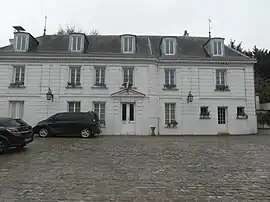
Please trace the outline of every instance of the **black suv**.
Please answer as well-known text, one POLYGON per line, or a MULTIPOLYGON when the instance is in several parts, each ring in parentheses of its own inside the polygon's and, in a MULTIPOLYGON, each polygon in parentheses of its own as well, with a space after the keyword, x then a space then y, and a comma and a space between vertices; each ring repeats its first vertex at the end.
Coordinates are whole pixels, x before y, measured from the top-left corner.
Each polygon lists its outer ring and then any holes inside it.
POLYGON ((8 148, 13 147, 22 148, 28 144, 29 143, 33 141, 33 134, 32 127, 20 119, 4 118, 0 118, 0 154, 4 153, 8 148))
POLYGON ((38 134, 40 137, 44 138, 49 136, 64 135, 62 136, 70 135, 75 136, 73 135, 78 135, 84 138, 87 138, 101 133, 101 130, 99 126, 99 119, 97 115, 97 114, 92 111, 88 111, 90 112, 68 112, 58 113, 48 118, 37 123, 37 124, 33 129, 34 134, 38 134))

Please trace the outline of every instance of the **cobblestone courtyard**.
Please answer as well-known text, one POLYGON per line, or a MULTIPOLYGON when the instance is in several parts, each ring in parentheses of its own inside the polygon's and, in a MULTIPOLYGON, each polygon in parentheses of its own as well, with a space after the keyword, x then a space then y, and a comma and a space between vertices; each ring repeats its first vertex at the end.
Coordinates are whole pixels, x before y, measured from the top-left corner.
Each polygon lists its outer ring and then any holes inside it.
POLYGON ((136 201, 140 202, 149 201, 177 201, 181 202, 188 201, 270 201, 270 136, 266 136, 202 137, 129 137, 124 136, 116 137, 99 137, 92 139, 68 138, 58 138, 42 139, 38 138, 23 151, 12 151, 0 156, 0 202, 25 201, 46 201, 50 202, 59 201, 94 201, 136 201))

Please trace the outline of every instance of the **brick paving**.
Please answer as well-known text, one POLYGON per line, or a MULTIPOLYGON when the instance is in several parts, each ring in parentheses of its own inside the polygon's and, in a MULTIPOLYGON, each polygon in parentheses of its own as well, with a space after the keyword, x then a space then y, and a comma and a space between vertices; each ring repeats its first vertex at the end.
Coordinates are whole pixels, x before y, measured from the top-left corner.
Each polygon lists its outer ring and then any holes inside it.
POLYGON ((97 201, 136 201, 140 202, 149 201, 171 201, 175 202, 194 201, 202 202, 229 201, 270 201, 270 136, 245 136, 223 137, 212 136, 198 137, 146 137, 108 136, 91 139, 69 138, 52 138, 44 139, 36 138, 34 142, 20 152, 12 150, 6 154, 0 156, 0 202, 6 202, 20 201, 24 202, 39 201, 53 202, 57 201, 61 202, 68 201, 76 202, 97 201))

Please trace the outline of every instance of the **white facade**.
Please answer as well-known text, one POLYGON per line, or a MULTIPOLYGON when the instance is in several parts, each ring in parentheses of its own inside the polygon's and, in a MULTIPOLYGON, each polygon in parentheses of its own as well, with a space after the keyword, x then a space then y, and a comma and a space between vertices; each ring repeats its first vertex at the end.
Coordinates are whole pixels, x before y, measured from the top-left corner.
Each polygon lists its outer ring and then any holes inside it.
POLYGON ((80 111, 94 110, 94 103, 105 103, 105 125, 103 129, 103 134, 117 135, 121 134, 140 135, 147 135, 151 133, 150 126, 156 126, 155 132, 161 135, 215 135, 219 133, 240 134, 257 134, 257 122, 255 108, 253 64, 246 62, 228 62, 224 63, 216 61, 196 61, 163 62, 147 59, 131 59, 125 60, 117 59, 113 61, 109 59, 105 60, 91 58, 78 60, 63 59, 59 60, 50 58, 39 57, 39 59, 31 60, 10 59, 0 60, 0 116, 15 116, 20 117, 33 126, 39 121, 57 112, 68 111, 68 102, 80 102, 80 111), (226 69, 226 83, 231 91, 220 92, 215 90, 216 84, 216 73, 217 69, 226 69), (14 80, 14 70, 16 66, 24 67, 24 88, 10 88, 9 86, 14 80), (66 88, 70 77, 70 67, 80 67, 80 88, 66 88), (128 93, 123 92, 124 74, 123 68, 133 68, 133 84, 135 88, 128 93), (165 122, 165 103, 174 104, 175 111, 170 107, 169 118, 174 112, 175 120, 179 123, 173 128, 167 128, 165 122), (95 67, 105 67, 105 83, 107 88, 94 87, 96 76, 95 67), (173 69, 175 73, 174 80, 176 87, 171 90, 164 90, 165 78, 165 69, 173 69), (200 111, 202 106, 207 106, 210 112, 210 119, 200 119, 200 111), (248 119, 237 119, 237 107, 244 107, 244 111, 248 115, 248 119), (218 107, 226 107, 221 109, 220 113, 225 113, 225 124, 218 124, 218 107), (45 99, 49 87, 54 96, 53 102, 45 99), (187 103, 187 97, 190 90, 193 97, 193 102, 187 103), (132 107, 134 107, 134 117, 129 122, 128 117, 132 117, 132 107), (126 109, 126 114, 122 111, 126 109))

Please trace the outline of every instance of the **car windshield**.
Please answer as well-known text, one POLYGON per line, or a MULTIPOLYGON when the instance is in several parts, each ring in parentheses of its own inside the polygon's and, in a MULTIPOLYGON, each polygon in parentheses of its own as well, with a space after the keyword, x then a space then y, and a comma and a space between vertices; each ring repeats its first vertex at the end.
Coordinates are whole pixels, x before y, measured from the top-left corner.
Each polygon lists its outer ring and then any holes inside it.
POLYGON ((5 120, 0 120, 0 124, 3 126, 17 126, 26 125, 26 124, 23 120, 19 119, 3 119, 5 120))

